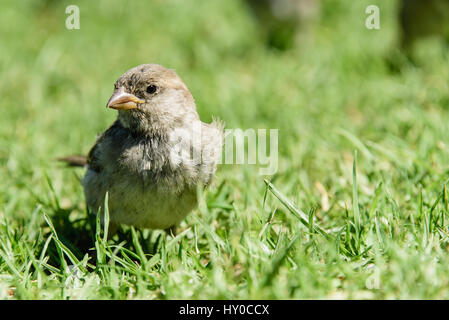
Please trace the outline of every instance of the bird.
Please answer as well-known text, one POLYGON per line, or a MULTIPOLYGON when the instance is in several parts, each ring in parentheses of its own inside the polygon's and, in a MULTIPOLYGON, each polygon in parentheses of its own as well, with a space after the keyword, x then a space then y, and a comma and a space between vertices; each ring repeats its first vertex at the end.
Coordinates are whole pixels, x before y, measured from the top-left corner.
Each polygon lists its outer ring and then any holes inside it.
POLYGON ((194 99, 188 88, 175 71, 156 64, 142 64, 123 73, 114 84, 114 90, 105 107, 119 111, 117 118, 109 128, 100 135, 86 157, 72 156, 58 158, 71 166, 84 166, 86 170, 82 183, 88 211, 95 214, 100 213, 101 223, 104 224, 104 209, 106 192, 108 195, 109 229, 108 236, 109 240, 116 233, 120 225, 134 226, 138 228, 161 229, 175 236, 179 224, 188 214, 198 206, 198 188, 204 189, 211 185, 221 158, 224 125, 222 121, 214 118, 210 124, 202 122, 199 117, 194 99))

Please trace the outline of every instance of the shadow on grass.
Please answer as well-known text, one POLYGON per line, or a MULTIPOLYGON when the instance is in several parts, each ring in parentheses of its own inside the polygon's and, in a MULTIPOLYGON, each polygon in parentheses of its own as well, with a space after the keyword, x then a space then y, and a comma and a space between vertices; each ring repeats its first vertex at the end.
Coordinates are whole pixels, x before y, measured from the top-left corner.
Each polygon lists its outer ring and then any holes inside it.
MULTIPOLYGON (((71 219, 71 214, 76 208, 54 210, 50 216, 53 226, 60 241, 75 255, 77 259, 81 260, 88 254, 90 264, 96 265, 96 251, 95 247, 96 215, 85 212, 84 216, 76 219, 71 219)), ((142 249, 145 254, 152 255, 156 254, 162 239, 166 235, 162 232, 146 230, 146 231, 136 230, 137 238, 142 249), (156 232, 160 234, 154 239, 153 235, 156 232)), ((136 253, 131 228, 123 226, 118 231, 108 242, 111 246, 120 245, 120 247, 136 253)), ((61 261, 55 241, 51 241, 47 249, 46 255, 49 257, 48 264, 61 268, 61 261)), ((47 240, 51 233, 50 229, 44 220, 42 227, 44 231, 44 239, 47 240)), ((121 256, 120 252, 117 252, 117 257, 121 256)), ((134 262, 138 263, 137 258, 134 262)), ((41 251, 43 250, 43 245, 41 251)))
MULTIPOLYGON (((97 262, 95 240, 96 242, 96 215, 91 213, 77 205, 67 208, 62 208, 59 202, 59 198, 54 189, 51 179, 45 175, 49 193, 47 197, 43 197, 29 188, 31 194, 42 207, 50 219, 57 237, 68 250, 80 261, 84 258, 87 253, 89 257, 88 263, 95 266, 97 262)), ((61 268, 61 257, 56 243, 54 239, 50 242, 46 248, 45 243, 52 233, 50 226, 44 219, 41 226, 43 241, 40 241, 38 251, 40 256, 45 249, 45 254, 48 258, 47 263, 57 268, 61 268)), ((136 230, 136 234, 138 242, 145 254, 152 255, 156 253, 165 234, 160 233, 155 240, 152 234, 159 231, 146 231, 136 230)), ((108 243, 111 247, 120 245, 121 248, 136 252, 131 229, 123 225, 108 243)), ((64 258, 69 265, 70 263, 66 256, 64 258)), ((80 177, 75 174, 76 178, 80 181, 80 177)), ((117 252, 117 256, 121 256, 120 252, 117 252)), ((136 258, 135 263, 139 262, 136 258)))

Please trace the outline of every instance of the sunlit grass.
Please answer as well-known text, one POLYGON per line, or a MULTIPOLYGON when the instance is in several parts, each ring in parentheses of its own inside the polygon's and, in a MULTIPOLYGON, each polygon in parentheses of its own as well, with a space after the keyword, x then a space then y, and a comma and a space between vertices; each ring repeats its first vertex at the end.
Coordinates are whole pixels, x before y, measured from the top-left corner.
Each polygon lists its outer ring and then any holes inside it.
POLYGON ((413 65, 396 47, 395 1, 378 1, 381 11, 381 29, 373 32, 364 28, 365 7, 373 1, 323 1, 324 12, 308 34, 302 35, 294 49, 284 52, 267 49, 254 20, 241 1, 123 1, 78 1, 81 12, 81 30, 65 30, 65 1, 23 1, 5 4, 0 18, 0 178, 0 299, 220 299, 375 298, 380 299, 449 298, 447 267, 449 204, 447 186, 449 157, 447 135, 449 131, 448 66, 447 48, 443 42, 431 38, 417 44, 413 65), (162 232, 123 227, 110 242, 95 216, 87 216, 80 181, 82 169, 65 169, 53 160, 59 156, 86 152, 117 115, 104 107, 117 77, 130 67, 151 61, 176 69, 192 91, 202 120, 210 121, 213 115, 224 120, 228 128, 279 129, 279 170, 272 176, 259 176, 257 166, 223 165, 218 170, 215 185, 202 196, 199 207, 182 224, 175 239, 162 232), (398 64, 399 69, 391 69, 391 60, 398 64))

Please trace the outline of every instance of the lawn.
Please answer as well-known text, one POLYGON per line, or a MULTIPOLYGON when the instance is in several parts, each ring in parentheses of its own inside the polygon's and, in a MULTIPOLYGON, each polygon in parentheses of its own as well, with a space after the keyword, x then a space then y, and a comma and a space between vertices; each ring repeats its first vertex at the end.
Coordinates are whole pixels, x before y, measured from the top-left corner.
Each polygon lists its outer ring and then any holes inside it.
POLYGON ((258 24, 241 0, 75 1, 80 9, 80 30, 67 30, 65 26, 67 1, 8 1, 2 4, 0 15, 0 202, 0 299, 449 299, 449 190, 446 184, 449 178, 449 59, 446 43, 435 37, 417 42, 411 62, 398 48, 397 0, 322 1, 321 12, 290 50, 280 51, 267 47, 258 24), (117 77, 135 65, 153 62, 172 68, 183 78, 195 98, 201 119, 208 122, 215 116, 226 122, 226 128, 279 129, 279 169, 273 176, 260 176, 258 165, 220 165, 213 187, 199 195, 200 206, 182 223, 175 238, 157 230, 140 230, 123 226, 116 237, 107 243, 94 216, 87 216, 81 181, 83 170, 67 168, 53 160, 59 156, 87 153, 99 134, 113 122, 117 112, 104 108, 117 77), (367 30, 365 8, 374 3, 380 7, 380 30, 367 30))

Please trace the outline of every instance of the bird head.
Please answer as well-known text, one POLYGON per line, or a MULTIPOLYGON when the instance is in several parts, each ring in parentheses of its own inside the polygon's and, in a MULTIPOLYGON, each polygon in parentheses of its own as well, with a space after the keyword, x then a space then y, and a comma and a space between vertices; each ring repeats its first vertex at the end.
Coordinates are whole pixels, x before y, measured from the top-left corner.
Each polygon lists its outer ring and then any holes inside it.
POLYGON ((118 119, 124 127, 128 127, 131 131, 142 132, 151 132, 178 127, 189 121, 198 119, 194 100, 188 88, 177 74, 172 70, 156 64, 142 64, 127 71, 114 83, 114 91, 106 106, 119 111, 118 119))

